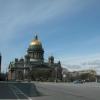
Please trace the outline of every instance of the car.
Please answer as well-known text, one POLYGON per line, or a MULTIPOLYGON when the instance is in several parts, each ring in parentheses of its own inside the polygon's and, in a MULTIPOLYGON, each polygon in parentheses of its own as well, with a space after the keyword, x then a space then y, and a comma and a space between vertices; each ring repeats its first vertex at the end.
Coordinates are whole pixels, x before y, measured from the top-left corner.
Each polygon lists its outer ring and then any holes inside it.
POLYGON ((97 83, 100 83, 100 80, 97 80, 97 83))
POLYGON ((76 84, 80 83, 80 84, 84 83, 83 80, 76 80, 72 83, 76 84))

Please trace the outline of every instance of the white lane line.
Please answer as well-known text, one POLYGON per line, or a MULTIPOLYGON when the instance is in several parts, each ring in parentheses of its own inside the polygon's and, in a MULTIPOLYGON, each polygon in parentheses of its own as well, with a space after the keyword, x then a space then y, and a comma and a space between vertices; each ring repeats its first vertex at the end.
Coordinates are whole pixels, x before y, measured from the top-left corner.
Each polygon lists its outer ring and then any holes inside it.
POLYGON ((20 99, 18 95, 18 94, 22 94, 23 96, 27 98, 27 99, 28 100, 33 100, 29 97, 18 88, 14 85, 10 85, 10 87, 15 95, 18 99, 16 100, 26 100, 26 99, 20 99))
POLYGON ((10 88, 17 99, 18 100, 20 100, 18 95, 16 93, 12 87, 10 87, 10 88))
POLYGON ((27 98, 29 99, 27 100, 33 100, 25 94, 18 88, 15 86, 13 87, 17 90, 17 94, 21 94, 25 96, 27 98))

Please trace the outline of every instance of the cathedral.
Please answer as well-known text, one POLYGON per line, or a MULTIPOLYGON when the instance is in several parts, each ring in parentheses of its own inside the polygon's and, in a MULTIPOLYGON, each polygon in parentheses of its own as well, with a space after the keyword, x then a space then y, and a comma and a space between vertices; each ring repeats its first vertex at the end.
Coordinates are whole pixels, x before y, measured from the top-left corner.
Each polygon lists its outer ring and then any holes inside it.
POLYGON ((52 56, 48 57, 48 61, 44 61, 44 49, 43 49, 41 41, 39 40, 37 35, 36 34, 34 38, 31 42, 27 50, 27 54, 23 57, 25 58, 17 59, 19 58, 15 58, 15 60, 11 62, 10 62, 8 70, 9 70, 8 73, 8 80, 28 80, 32 81, 30 80, 35 81, 61 81, 62 79, 62 69, 60 61, 59 60, 56 64, 54 61, 54 57, 52 56))

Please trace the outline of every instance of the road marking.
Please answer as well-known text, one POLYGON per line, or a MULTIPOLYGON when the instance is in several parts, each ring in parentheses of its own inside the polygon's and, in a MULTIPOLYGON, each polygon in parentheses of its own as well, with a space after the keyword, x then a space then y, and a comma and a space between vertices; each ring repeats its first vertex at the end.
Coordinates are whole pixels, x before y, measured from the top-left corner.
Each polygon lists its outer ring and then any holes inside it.
POLYGON ((10 87, 10 88, 15 96, 16 96, 17 100, 20 100, 18 95, 16 93, 12 87, 10 87))
MULTIPOLYGON (((28 99, 27 100, 33 100, 29 97, 18 88, 14 85, 9 85, 10 88, 14 94, 17 98, 17 100, 21 100, 19 97, 18 94, 22 94, 23 96, 27 98, 28 99)), ((26 100, 27 99, 21 99, 24 100, 26 100)))

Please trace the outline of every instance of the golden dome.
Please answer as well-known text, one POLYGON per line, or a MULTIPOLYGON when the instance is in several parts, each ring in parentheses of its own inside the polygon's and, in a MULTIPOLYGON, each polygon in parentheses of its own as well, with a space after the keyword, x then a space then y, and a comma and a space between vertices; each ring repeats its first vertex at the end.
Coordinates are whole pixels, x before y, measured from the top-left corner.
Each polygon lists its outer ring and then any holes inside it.
POLYGON ((41 42, 38 40, 34 40, 29 44, 32 45, 41 45, 41 42))
POLYGON ((38 36, 36 34, 35 39, 32 40, 30 44, 30 46, 41 45, 42 45, 40 41, 38 40, 38 36))

